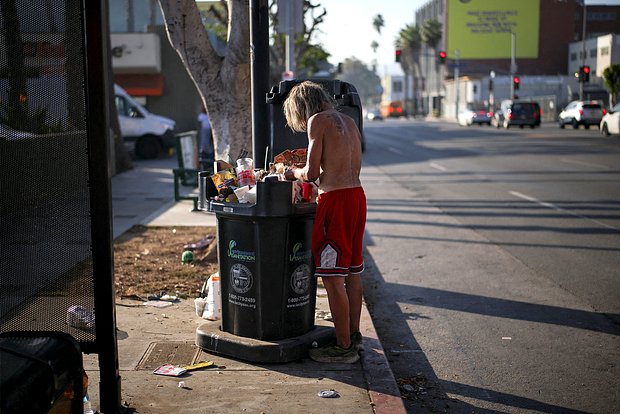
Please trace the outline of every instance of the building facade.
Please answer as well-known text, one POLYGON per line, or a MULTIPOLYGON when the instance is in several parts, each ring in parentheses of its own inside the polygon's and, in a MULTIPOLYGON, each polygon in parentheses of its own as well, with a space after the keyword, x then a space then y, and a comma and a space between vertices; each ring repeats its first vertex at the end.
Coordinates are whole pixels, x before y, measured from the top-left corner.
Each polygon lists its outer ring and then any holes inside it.
MULTIPOLYGON (((493 94, 488 90, 489 80, 495 75, 494 84, 499 87, 514 75, 518 75, 521 80, 520 96, 540 96, 558 88, 556 106, 578 95, 579 85, 573 78, 576 70, 583 65, 582 49, 585 38, 586 50, 585 60, 598 79, 591 78, 590 84, 583 87, 593 96, 599 96, 602 89, 600 76, 605 68, 616 61, 613 57, 617 54, 616 32, 620 31, 620 6, 585 6, 583 0, 526 0, 509 4, 483 0, 477 3, 459 2, 455 0, 430 0, 415 12, 416 24, 420 27, 428 20, 437 20, 442 26, 442 37, 434 51, 424 44, 420 59, 421 72, 415 75, 423 79, 417 83, 423 86, 420 94, 427 108, 432 109, 440 103, 441 113, 451 117, 468 102, 462 98, 468 96, 493 102, 493 94), (468 34, 501 28, 502 20, 514 23, 503 31, 516 34, 495 37, 494 52, 459 56, 450 41, 457 34, 449 32, 463 29, 467 25, 468 34), (436 55, 439 50, 445 50, 448 54, 447 66, 438 65, 436 55), (457 70, 459 76, 467 78, 458 88, 466 88, 457 95, 453 89, 458 83, 453 80, 457 70), (464 14, 458 14, 454 12, 467 7, 479 7, 464 14), (532 52, 522 57, 526 48, 531 48, 532 52), (526 15, 534 17, 519 20, 519 15, 526 15), (529 40, 530 32, 534 32, 538 35, 529 40), (526 25, 518 34, 519 24, 526 25), (565 82, 564 88, 557 86, 559 82, 565 82), (467 93, 475 89, 480 93, 467 93), (453 101, 458 95, 460 102, 453 101)), ((495 103, 504 92, 500 89, 495 95, 495 103)))

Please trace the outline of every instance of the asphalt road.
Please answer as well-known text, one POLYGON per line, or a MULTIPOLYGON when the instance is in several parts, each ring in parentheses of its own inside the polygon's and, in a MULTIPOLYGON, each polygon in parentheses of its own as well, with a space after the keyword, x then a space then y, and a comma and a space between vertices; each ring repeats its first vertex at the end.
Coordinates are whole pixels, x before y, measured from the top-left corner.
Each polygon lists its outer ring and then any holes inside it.
POLYGON ((367 242, 370 268, 365 294, 373 319, 410 412, 505 413, 614 413, 620 411, 620 137, 603 138, 596 129, 560 130, 554 123, 535 129, 497 129, 484 126, 461 127, 453 123, 397 120, 365 123, 366 149, 362 179, 368 196, 367 242))

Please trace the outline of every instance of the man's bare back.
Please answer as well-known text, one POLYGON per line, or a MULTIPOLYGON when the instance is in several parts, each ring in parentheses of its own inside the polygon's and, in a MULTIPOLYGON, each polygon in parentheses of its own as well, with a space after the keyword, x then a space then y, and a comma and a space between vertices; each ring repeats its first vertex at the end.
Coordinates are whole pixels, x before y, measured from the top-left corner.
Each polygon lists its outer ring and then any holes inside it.
POLYGON ((345 188, 359 187, 361 184, 359 179, 362 161, 361 142, 361 136, 356 124, 352 118, 333 109, 329 109, 312 116, 308 122, 308 135, 309 139, 308 162, 307 168, 309 172, 320 171, 320 181, 319 192, 325 192, 345 188))

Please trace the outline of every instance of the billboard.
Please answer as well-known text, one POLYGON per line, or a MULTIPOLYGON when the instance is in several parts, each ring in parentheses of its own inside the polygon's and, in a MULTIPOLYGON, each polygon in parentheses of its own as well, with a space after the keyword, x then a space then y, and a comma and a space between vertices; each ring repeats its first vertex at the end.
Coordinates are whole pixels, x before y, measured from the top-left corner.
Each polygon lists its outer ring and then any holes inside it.
POLYGON ((457 48, 461 59, 502 59, 511 57, 511 33, 516 33, 516 58, 538 58, 540 5, 540 0, 448 0, 447 21, 447 38, 446 49, 449 58, 454 59, 457 48))

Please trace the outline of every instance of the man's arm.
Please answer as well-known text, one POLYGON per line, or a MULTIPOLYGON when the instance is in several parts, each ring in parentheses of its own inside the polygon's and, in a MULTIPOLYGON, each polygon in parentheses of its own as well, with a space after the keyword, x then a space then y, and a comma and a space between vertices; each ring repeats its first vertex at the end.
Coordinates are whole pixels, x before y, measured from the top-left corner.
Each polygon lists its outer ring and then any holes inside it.
POLYGON ((307 159, 305 167, 301 168, 291 168, 285 172, 285 178, 289 180, 314 181, 319 178, 321 171, 321 166, 320 164, 322 156, 324 129, 323 121, 315 115, 308 120, 308 142, 307 159))

